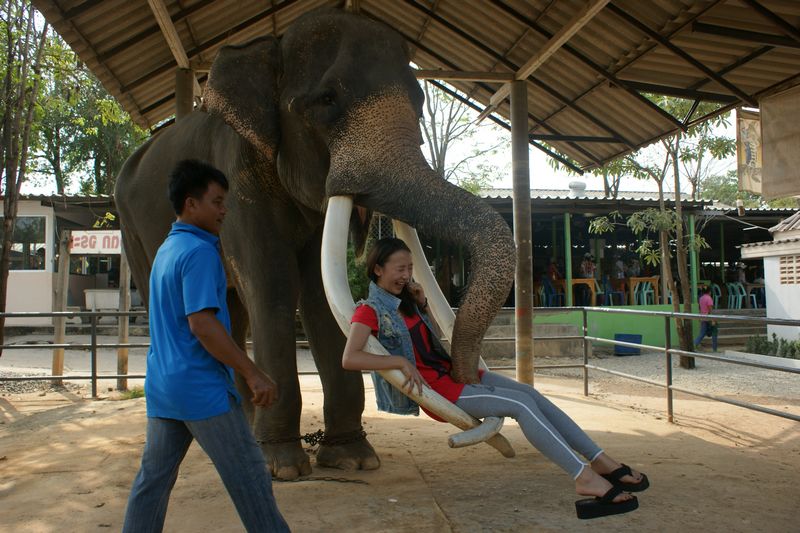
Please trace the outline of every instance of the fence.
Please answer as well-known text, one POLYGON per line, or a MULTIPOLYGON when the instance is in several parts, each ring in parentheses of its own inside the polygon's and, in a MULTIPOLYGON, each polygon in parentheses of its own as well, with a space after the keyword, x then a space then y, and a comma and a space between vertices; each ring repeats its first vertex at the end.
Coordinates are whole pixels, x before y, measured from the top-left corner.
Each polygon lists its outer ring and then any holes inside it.
MULTIPOLYGON (((782 372, 800 374, 800 369, 760 362, 735 359, 719 354, 701 353, 673 348, 671 338, 671 320, 681 319, 690 320, 705 320, 741 322, 755 322, 796 327, 800 326, 800 320, 774 319, 758 317, 711 315, 599 307, 558 308, 558 311, 575 310, 582 312, 583 322, 582 335, 543 337, 534 336, 533 340, 581 340, 583 344, 583 364, 537 365, 536 369, 583 368, 583 394, 588 397, 589 385, 589 369, 645 383, 666 389, 667 416, 669 422, 674 422, 673 395, 675 391, 729 404, 800 422, 800 416, 750 403, 676 386, 672 382, 672 359, 674 355, 700 358, 782 372), (663 318, 665 331, 665 347, 660 347, 587 335, 590 313, 610 313, 628 315, 643 315, 663 318), (613 370, 589 363, 589 350, 591 342, 663 352, 666 359, 665 380, 661 382, 613 370)), ((65 375, 0 377, 0 381, 57 380, 92 380, 92 397, 97 397, 97 379, 143 379, 146 375, 132 374, 97 375, 98 349, 143 348, 149 347, 149 343, 122 343, 100 344, 96 341, 98 322, 101 317, 134 317, 147 315, 144 311, 126 312, 64 312, 42 313, 0 313, 7 318, 42 317, 90 318, 90 344, 42 344, 2 345, 3 350, 14 349, 88 349, 91 357, 91 370, 89 375, 65 375)), ((552 308, 537 308, 536 312, 547 313, 552 308)))

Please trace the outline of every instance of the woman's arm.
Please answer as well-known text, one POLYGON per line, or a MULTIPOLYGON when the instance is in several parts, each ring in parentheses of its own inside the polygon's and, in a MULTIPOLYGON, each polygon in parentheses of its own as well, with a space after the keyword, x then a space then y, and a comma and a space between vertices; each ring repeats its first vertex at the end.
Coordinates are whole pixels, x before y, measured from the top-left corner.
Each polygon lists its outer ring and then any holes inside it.
POLYGON ((403 387, 408 392, 412 392, 415 386, 421 395, 423 383, 423 379, 414 365, 403 356, 390 355, 386 356, 369 353, 364 350, 371 332, 370 327, 354 321, 351 325, 350 332, 344 350, 342 360, 342 367, 347 370, 385 370, 396 369, 401 370, 406 378, 403 387))

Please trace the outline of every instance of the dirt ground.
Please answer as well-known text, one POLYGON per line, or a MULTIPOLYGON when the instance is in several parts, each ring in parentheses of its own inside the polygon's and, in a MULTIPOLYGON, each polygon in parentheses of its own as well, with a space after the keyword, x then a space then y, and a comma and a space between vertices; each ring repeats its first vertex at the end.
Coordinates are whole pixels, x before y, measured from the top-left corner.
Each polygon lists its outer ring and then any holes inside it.
MULTIPOLYGON (((515 421, 507 421, 503 432, 514 445, 518 456, 508 460, 486 445, 456 450, 448 448, 445 438, 456 429, 426 418, 387 416, 376 411, 369 381, 364 426, 383 463, 379 471, 351 472, 314 467, 313 475, 300 481, 273 483, 279 505, 294 532, 312 532, 637 531, 786 532, 799 530, 800 485, 800 426, 795 422, 715 402, 677 396, 675 403, 676 424, 665 421, 663 394, 657 389, 630 386, 614 393, 595 387, 589 397, 582 396, 578 380, 537 376, 537 387, 568 413, 613 456, 649 474, 652 488, 640 495, 640 510, 625 515, 588 521, 576 520, 573 502, 576 498, 571 480, 525 441, 515 421)), ((0 532, 76 532, 120 530, 130 483, 137 469, 144 438, 145 400, 84 399, 79 392, 8 394, 0 398, 0 532)), ((185 461, 171 499, 166 526, 168 532, 239 532, 243 527, 208 458, 194 444, 185 461)), ((321 426, 322 389, 316 376, 301 376, 304 399, 303 431, 314 431, 321 426)), ((763 404, 800 413, 800 405, 761 398, 763 404)))

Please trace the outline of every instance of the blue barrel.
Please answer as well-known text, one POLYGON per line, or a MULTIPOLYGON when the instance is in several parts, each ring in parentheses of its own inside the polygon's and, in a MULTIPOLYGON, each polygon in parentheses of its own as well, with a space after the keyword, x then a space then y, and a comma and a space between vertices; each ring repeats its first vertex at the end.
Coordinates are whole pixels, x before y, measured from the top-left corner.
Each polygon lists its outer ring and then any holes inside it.
MULTIPOLYGON (((618 341, 641 344, 642 340, 642 334, 630 334, 616 333, 613 340, 618 341)), ((616 345, 614 347, 614 355, 620 356, 635 355, 640 355, 641 350, 638 348, 616 345)))

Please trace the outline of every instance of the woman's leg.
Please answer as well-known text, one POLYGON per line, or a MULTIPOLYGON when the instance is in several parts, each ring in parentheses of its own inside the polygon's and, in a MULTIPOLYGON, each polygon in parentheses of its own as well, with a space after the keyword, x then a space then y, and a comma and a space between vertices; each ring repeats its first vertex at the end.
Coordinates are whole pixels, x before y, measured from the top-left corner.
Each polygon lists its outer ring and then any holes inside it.
POLYGON ((587 465, 573 450, 565 439, 542 412, 529 394, 520 391, 480 384, 481 385, 466 385, 455 405, 479 419, 489 416, 507 416, 516 419, 528 441, 548 458, 576 479, 587 465))
POLYGON ((549 422, 563 438, 570 447, 591 462, 602 453, 602 449, 566 414, 530 385, 518 382, 512 379, 497 373, 486 371, 481 378, 481 384, 490 387, 514 390, 528 395, 549 422))

